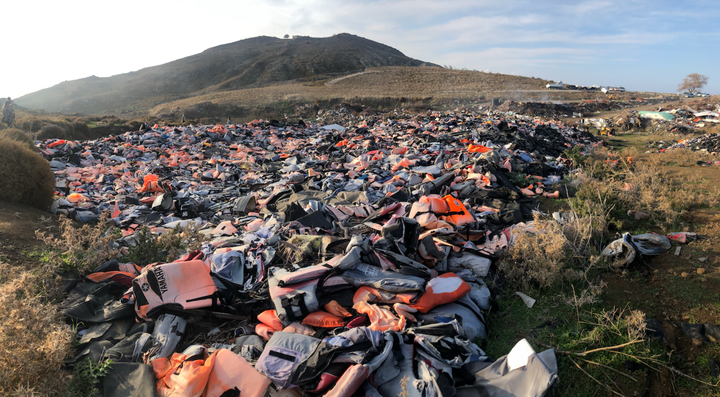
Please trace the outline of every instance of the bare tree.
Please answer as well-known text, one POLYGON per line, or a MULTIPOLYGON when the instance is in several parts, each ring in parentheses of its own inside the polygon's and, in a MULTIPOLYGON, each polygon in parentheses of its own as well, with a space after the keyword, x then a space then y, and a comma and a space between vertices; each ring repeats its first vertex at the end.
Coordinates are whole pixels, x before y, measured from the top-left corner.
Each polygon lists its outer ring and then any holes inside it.
POLYGON ((691 73, 685 77, 682 83, 678 85, 677 92, 687 91, 691 93, 698 91, 707 84, 708 77, 697 73, 691 73))

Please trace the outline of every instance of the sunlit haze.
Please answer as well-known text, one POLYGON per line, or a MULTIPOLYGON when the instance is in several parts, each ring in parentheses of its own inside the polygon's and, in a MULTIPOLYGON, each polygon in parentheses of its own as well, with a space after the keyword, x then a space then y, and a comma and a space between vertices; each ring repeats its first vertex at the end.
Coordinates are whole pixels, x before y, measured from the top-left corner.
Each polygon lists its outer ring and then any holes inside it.
POLYGON ((218 45, 262 35, 282 37, 286 34, 325 37, 344 32, 361 36, 394 47, 408 56, 441 65, 536 77, 586 85, 598 84, 624 86, 630 90, 672 92, 686 74, 696 72, 710 77, 706 92, 720 95, 720 26, 718 1, 695 0, 691 2, 630 0, 616 1, 450 1, 428 0, 406 1, 327 1, 323 0, 229 1, 132 1, 25 1, 3 1, 3 30, 0 95, 18 97, 62 82, 92 76, 107 77, 173 61, 218 45))

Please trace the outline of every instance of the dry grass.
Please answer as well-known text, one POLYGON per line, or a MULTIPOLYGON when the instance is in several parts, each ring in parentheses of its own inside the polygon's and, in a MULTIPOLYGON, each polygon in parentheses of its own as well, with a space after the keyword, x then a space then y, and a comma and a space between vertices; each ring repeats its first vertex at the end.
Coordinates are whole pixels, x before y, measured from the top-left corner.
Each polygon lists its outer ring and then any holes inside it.
MULTIPOLYGON (((659 167, 673 165, 687 167, 697 165, 697 161, 708 161, 717 160, 717 157, 711 155, 707 152, 701 151, 694 151, 683 148, 672 149, 662 153, 654 154, 648 157, 646 163, 654 167, 659 167)), ((627 155, 632 155, 636 150, 629 149, 625 152, 631 153, 627 155)), ((682 139, 682 137, 674 136, 675 140, 682 139)))
POLYGON ((638 154, 637 149, 627 149, 621 154, 610 153, 605 149, 598 149, 584 162, 582 172, 578 174, 580 188, 576 197, 572 200, 573 206, 583 216, 591 206, 605 207, 607 224, 616 231, 630 231, 636 229, 639 225, 660 232, 676 231, 682 224, 682 219, 690 210, 699 206, 716 206, 720 199, 702 189, 703 179, 699 176, 684 174, 678 175, 664 166, 693 166, 700 160, 707 161, 711 158, 708 154, 679 149, 660 154, 653 154, 647 160, 628 162, 627 157, 637 158, 638 154), (648 213, 649 218, 638 222, 634 217, 627 214, 628 209, 648 213), (618 161, 615 167, 609 165, 614 161, 618 161))
POLYGON ((563 287, 562 301, 576 307, 596 303, 604 287, 603 283, 588 276, 591 270, 611 267, 598 253, 611 239, 614 232, 630 232, 635 234, 651 230, 662 234, 685 229, 683 221, 688 213, 699 206, 716 206, 720 201, 720 197, 703 190, 703 179, 690 173, 679 173, 667 165, 693 166, 699 161, 708 161, 712 155, 686 150, 676 150, 651 156, 642 162, 628 161, 627 157, 639 157, 637 150, 630 149, 618 155, 600 147, 590 156, 577 159, 582 169, 573 176, 578 187, 577 195, 568 202, 570 221, 562 225, 547 217, 536 216, 533 230, 520 232, 499 263, 499 268, 511 287, 521 290, 546 289, 569 283, 575 287, 571 294, 563 287), (628 214, 628 209, 643 212, 650 216, 639 220, 628 214))
POLYGON ((571 255, 571 250, 569 244, 562 231, 562 227, 557 222, 541 220, 536 216, 534 223, 535 231, 518 233, 516 239, 503 258, 499 265, 499 269, 505 276, 510 284, 519 287, 524 290, 534 287, 545 288, 553 285, 562 278, 562 271, 571 255))
POLYGON ((15 128, 9 128, 5 129, 0 129, 0 140, 6 140, 13 141, 21 143, 26 146, 31 150, 35 150, 33 143, 33 141, 26 133, 19 129, 15 128))
POLYGON ((201 233, 199 227, 192 223, 188 223, 185 227, 177 227, 171 231, 161 234, 158 238, 158 244, 161 250, 166 251, 168 259, 174 260, 180 257, 186 252, 190 252, 201 249, 203 243, 209 240, 207 236, 201 233))
POLYGON ((59 270, 76 270, 80 276, 85 276, 97 267, 107 261, 118 257, 119 252, 114 246, 114 240, 118 237, 114 229, 109 228, 104 222, 104 215, 97 224, 84 224, 79 228, 70 218, 61 218, 59 228, 57 232, 58 237, 40 230, 35 231, 37 238, 50 248, 44 262, 50 266, 52 271, 59 270))
POLYGON ((578 297, 572 298, 573 302, 579 298, 581 304, 592 303, 603 287, 596 285, 588 279, 587 275, 590 270, 603 264, 594 243, 606 237, 608 233, 608 204, 601 200, 585 199, 582 203, 582 210, 571 205, 570 214, 570 221, 562 225, 549 217, 541 217, 537 212, 533 222, 534 230, 517 233, 515 240, 499 263, 499 270, 503 273, 510 284, 516 288, 527 290, 534 288, 548 288, 563 282, 577 283, 579 281, 585 286, 578 297))
POLYGON ((0 274, 7 275, 0 286, 0 304, 3 308, 0 314, 0 396, 51 396, 62 395, 65 389, 66 375, 61 368, 63 361, 71 349, 73 331, 62 323, 62 318, 56 307, 47 301, 45 296, 48 288, 56 288, 47 284, 55 282, 53 275, 36 268, 20 272, 4 263, 0 263, 0 274))
POLYGON ((211 93, 163 103, 152 108, 149 112, 154 115, 167 114, 176 109, 187 109, 200 104, 211 102, 217 106, 226 107, 241 104, 245 106, 269 106, 274 103, 286 103, 290 105, 301 103, 311 103, 333 99, 342 99, 356 103, 371 103, 373 99, 396 100, 396 106, 409 108, 415 104, 427 106, 454 103, 458 101, 476 101, 493 97, 517 100, 560 100, 601 99, 606 95, 601 93, 553 91, 545 90, 546 80, 509 75, 463 70, 454 70, 432 67, 384 67, 367 69, 367 73, 361 74, 326 85, 326 80, 306 82, 289 82, 261 87, 211 93), (542 90, 542 92, 532 92, 527 90, 542 90))
POLYGON ((48 162, 39 155, 20 143, 8 140, 0 140, 0 189, 0 200, 6 200, 13 203, 20 203, 30 205, 46 211, 51 204, 55 188, 55 177, 51 170, 48 162))

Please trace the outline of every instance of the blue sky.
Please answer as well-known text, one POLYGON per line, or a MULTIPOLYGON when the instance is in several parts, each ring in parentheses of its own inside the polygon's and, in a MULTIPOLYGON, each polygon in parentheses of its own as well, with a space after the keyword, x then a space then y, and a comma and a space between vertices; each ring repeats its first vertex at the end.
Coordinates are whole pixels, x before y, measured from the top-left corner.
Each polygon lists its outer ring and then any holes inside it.
POLYGON ((214 46, 260 35, 281 37, 285 34, 324 37, 343 32, 359 35, 394 47, 409 56, 441 65, 536 77, 585 85, 614 85, 642 91, 675 92, 678 83, 689 73, 700 73, 710 77, 706 92, 720 95, 720 2, 707 0, 684 1, 614 0, 582 1, 442 1, 438 0, 388 1, 273 0, 261 1, 164 0, 124 1, 67 0, 59 1, 24 0, 3 3, 3 29, 7 34, 2 42, 3 60, 0 64, 0 95, 17 97, 64 81, 95 75, 104 77, 160 64, 197 53, 214 46))

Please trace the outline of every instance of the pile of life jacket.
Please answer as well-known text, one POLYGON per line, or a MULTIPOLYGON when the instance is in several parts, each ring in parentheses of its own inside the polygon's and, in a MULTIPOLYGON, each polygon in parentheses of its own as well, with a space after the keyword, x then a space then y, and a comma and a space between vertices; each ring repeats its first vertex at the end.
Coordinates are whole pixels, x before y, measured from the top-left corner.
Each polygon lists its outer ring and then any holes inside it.
MULTIPOLYGON (((502 120, 467 116, 446 119, 450 128, 438 128, 438 114, 419 131, 415 122, 377 122, 340 131, 315 127, 282 127, 261 121, 244 125, 171 128, 151 127, 87 145, 55 140, 40 147, 68 192, 58 192, 55 213, 87 217, 106 210, 123 235, 115 241, 125 255, 137 241, 141 226, 154 238, 182 227, 195 227, 206 240, 196 251, 184 252, 171 262, 140 266, 121 256, 101 266, 74 287, 61 307, 66 316, 80 325, 80 342, 68 366, 88 358, 96 362, 110 359, 119 365, 107 375, 105 393, 109 396, 116 385, 129 384, 123 395, 200 396, 329 395, 406 396, 545 395, 558 380, 553 350, 536 353, 522 340, 506 357, 489 357, 480 347, 488 335, 487 320, 493 300, 485 282, 502 250, 512 244, 519 234, 536 232, 531 213, 536 202, 510 181, 511 172, 545 179, 545 186, 553 186, 567 165, 560 159, 540 163, 541 155, 519 148, 540 148, 548 142, 591 143, 592 139, 565 133, 564 127, 543 128, 537 137, 502 120), (480 126, 500 139, 496 142, 458 126, 463 122, 480 126), (507 134, 524 137, 522 143, 502 141, 507 134)), ((557 187, 558 195, 570 196, 571 187, 557 187)))
POLYGON ((124 363, 117 371, 131 370, 130 374, 110 374, 108 386, 124 375, 129 383, 154 379, 154 393, 160 396, 266 396, 286 390, 334 396, 368 395, 373 396, 393 396, 406 392, 414 396, 497 395, 499 391, 542 396, 557 381, 557 369, 552 352, 524 351, 527 364, 514 370, 501 369, 509 364, 489 358, 476 343, 487 337, 486 318, 491 296, 486 285, 469 270, 440 272, 412 259, 419 258, 418 245, 402 240, 408 236, 418 239, 417 222, 409 217, 394 222, 402 228, 373 240, 357 236, 348 241, 344 252, 316 265, 302 267, 268 265, 259 287, 253 290, 254 299, 246 299, 242 278, 228 282, 251 262, 241 250, 211 254, 196 251, 172 263, 155 263, 142 268, 134 264, 112 261, 100 267, 76 288, 79 292, 116 288, 120 301, 98 297, 98 304, 84 307, 81 315, 76 305, 65 313, 97 324, 86 331, 97 339, 88 339, 87 357, 98 360, 109 359, 124 363), (186 319, 199 313, 246 313, 247 319, 236 331, 236 337, 223 343, 182 345, 192 326, 186 319), (133 308, 111 317, 103 317, 113 305, 133 308), (243 302, 261 301, 251 309, 243 309, 243 302), (124 331, 112 333, 120 320, 124 331), (517 383, 506 383, 509 376, 518 377, 517 383), (93 354, 94 343, 104 350, 93 354))

